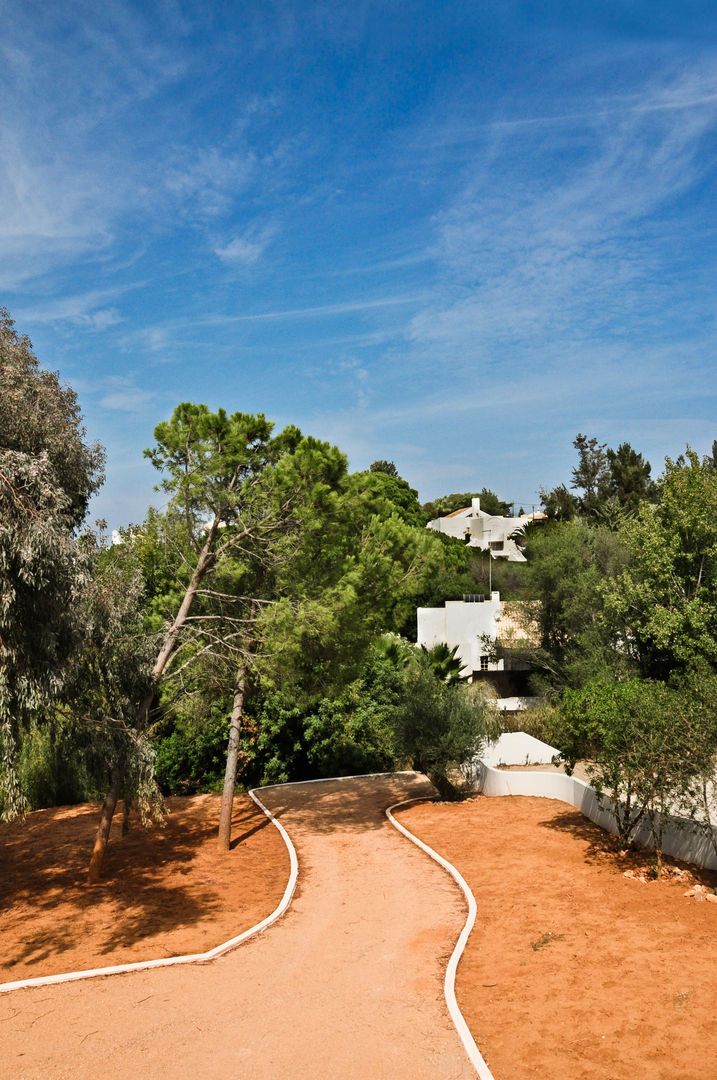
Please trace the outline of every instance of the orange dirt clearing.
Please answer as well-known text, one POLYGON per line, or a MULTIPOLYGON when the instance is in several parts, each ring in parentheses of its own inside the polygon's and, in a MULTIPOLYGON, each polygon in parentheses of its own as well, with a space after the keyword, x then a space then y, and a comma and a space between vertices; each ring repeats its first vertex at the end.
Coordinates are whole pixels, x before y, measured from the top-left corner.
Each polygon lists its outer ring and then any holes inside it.
POLYGON ((128 835, 121 837, 121 804, 114 820, 101 883, 93 887, 87 883, 87 868, 99 816, 99 806, 88 804, 37 811, 20 821, 0 825, 0 982, 206 951, 252 927, 270 914, 281 900, 289 875, 289 855, 277 830, 247 795, 235 797, 232 830, 232 847, 228 855, 221 855, 216 840, 220 796, 201 795, 167 800, 168 814, 165 827, 144 829, 135 820, 128 835))
MULTIPOLYGON (((462 895, 447 875, 386 823, 381 810, 395 800, 431 791, 425 779, 407 776, 288 786, 264 794, 298 847, 299 887, 287 914, 268 930, 215 962, 0 994, 0 1080, 84 1080, 131 1065, 139 1080, 206 1080, 221 1075, 318 1080, 332 1075, 359 1080, 445 1079, 471 1072, 443 1006, 442 973, 465 916, 462 895)), ((424 803, 398 813, 402 823, 457 867, 477 897, 477 922, 458 970, 457 1002, 496 1080, 700 1080, 714 1075, 717 1046, 715 947, 717 904, 684 896, 696 882, 715 890, 717 875, 678 869, 662 882, 638 880, 646 860, 618 854, 610 838, 568 805, 545 798, 475 798, 461 804, 424 803)), ((231 854, 222 858, 215 844, 218 796, 171 800, 167 829, 144 831, 138 825, 123 839, 116 824, 106 860, 106 883, 90 889, 85 878, 99 807, 62 808, 30 814, 26 822, 0 826, 0 981, 206 950, 256 924, 276 907, 289 877, 288 855, 278 832, 245 796, 236 800, 231 854)))
POLYGON ((717 943, 717 903, 698 902, 684 895, 696 881, 715 890, 717 875, 698 871, 680 871, 663 881, 641 881, 624 873, 639 874, 638 860, 632 854, 621 858, 610 838, 571 807, 554 800, 522 797, 476 798, 460 804, 425 804, 400 813, 402 823, 456 866, 471 888, 478 906, 476 925, 457 973, 457 998, 468 1024, 496 1080, 687 1080, 716 1075, 717 1043, 715 947, 717 943))

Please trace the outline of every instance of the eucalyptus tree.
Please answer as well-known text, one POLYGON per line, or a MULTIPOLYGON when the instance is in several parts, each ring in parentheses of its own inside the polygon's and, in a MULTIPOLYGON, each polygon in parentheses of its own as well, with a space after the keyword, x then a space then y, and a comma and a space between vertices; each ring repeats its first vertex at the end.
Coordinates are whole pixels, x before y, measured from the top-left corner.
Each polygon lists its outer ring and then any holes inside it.
POLYGON ((21 812, 25 806, 16 771, 16 749, 20 731, 33 720, 37 720, 62 688, 66 662, 77 648, 83 632, 79 601, 89 570, 77 542, 77 531, 84 519, 90 497, 102 484, 104 455, 100 445, 87 443, 75 392, 61 384, 57 374, 40 369, 28 338, 19 336, 6 310, 0 309, 0 800, 5 817, 21 812))

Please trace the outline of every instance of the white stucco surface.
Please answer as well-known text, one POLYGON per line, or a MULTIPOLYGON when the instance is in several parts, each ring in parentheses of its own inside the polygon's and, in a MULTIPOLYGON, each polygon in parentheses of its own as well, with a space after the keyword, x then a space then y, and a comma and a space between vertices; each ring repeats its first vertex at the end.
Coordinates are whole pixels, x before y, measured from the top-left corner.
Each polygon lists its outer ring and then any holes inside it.
MULTIPOLYGON (((556 772, 534 771, 520 771, 512 772, 495 768, 495 764, 510 765, 525 765, 525 755, 542 753, 535 745, 543 746, 544 761, 549 761, 556 749, 522 732, 501 736, 473 765, 473 781, 476 792, 488 796, 518 795, 559 799, 573 806, 606 831, 616 835, 615 818, 609 810, 610 802, 587 783, 575 777, 556 772)), ((684 818, 669 817, 665 826, 663 837, 663 853, 710 869, 717 869, 717 855, 704 828, 697 823, 684 818)), ((646 822, 635 833, 635 840, 646 847, 652 847, 649 828, 646 822)), ((530 763, 538 763, 534 757, 530 763)))
MULTIPOLYGON (((462 675, 467 676, 481 669, 481 657, 486 654, 485 638, 495 642, 501 610, 500 594, 495 590, 490 597, 481 602, 447 601, 442 608, 417 608, 418 631, 417 644, 430 648, 440 643, 445 643, 451 648, 457 646, 459 656, 463 664, 462 675)), ((487 670, 496 671, 503 670, 503 660, 488 663, 487 670)))

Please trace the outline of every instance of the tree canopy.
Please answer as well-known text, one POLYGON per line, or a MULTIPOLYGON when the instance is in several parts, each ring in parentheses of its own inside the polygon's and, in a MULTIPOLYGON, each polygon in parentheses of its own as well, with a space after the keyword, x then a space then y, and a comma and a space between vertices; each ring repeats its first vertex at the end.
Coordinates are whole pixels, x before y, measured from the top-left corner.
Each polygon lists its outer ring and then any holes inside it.
POLYGON ((75 393, 60 384, 57 375, 40 369, 27 338, 18 336, 6 311, 0 311, 0 666, 0 796, 6 815, 22 808, 23 800, 17 781, 15 758, 19 733, 61 689, 68 660, 81 638, 82 626, 77 601, 88 569, 76 541, 76 529, 83 523, 89 498, 102 482, 104 455, 100 446, 87 444, 75 393))

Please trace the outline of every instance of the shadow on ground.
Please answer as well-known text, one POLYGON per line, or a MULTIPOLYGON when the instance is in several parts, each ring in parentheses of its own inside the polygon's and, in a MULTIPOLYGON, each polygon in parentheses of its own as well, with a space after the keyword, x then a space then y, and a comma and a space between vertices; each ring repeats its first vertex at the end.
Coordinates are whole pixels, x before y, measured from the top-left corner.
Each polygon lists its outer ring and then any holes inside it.
POLYGON ((334 779, 262 789, 257 794, 275 816, 291 831, 291 821, 309 822, 313 833, 351 833, 379 829, 386 826, 385 809, 400 801, 416 798, 437 799, 437 791, 424 775, 414 773, 408 773, 352 778, 350 784, 334 779))
MULTIPOLYGON (((570 809, 559 813, 538 823, 541 828, 569 834, 585 843, 584 855, 585 861, 590 864, 610 865, 618 872, 629 870, 641 871, 649 866, 654 858, 654 853, 648 849, 638 846, 626 848, 611 834, 602 829, 576 810, 570 809)), ((664 867, 688 871, 693 880, 717 890, 717 872, 664 856, 664 867)))
MULTIPOLYGON (((0 826, 0 909, 4 926, 9 929, 10 920, 22 921, 22 943, 3 951, 0 981, 13 975, 1 974, 12 965, 42 966, 48 959, 74 949, 87 919, 91 919, 97 906, 110 904, 111 914, 96 941, 97 962, 115 951, 148 938, 211 920, 222 901, 212 879, 212 864, 193 866, 201 848, 206 851, 217 829, 217 802, 212 796, 200 796, 195 800, 169 799, 166 826, 145 829, 136 821, 127 836, 121 836, 121 805, 115 817, 100 885, 89 886, 87 869, 99 815, 99 806, 63 807, 34 812, 25 819, 0 826), (65 914, 61 921, 48 918, 55 906, 62 903, 65 914)), ((246 799, 236 799, 232 827, 234 849, 270 824, 265 815, 246 799)))

